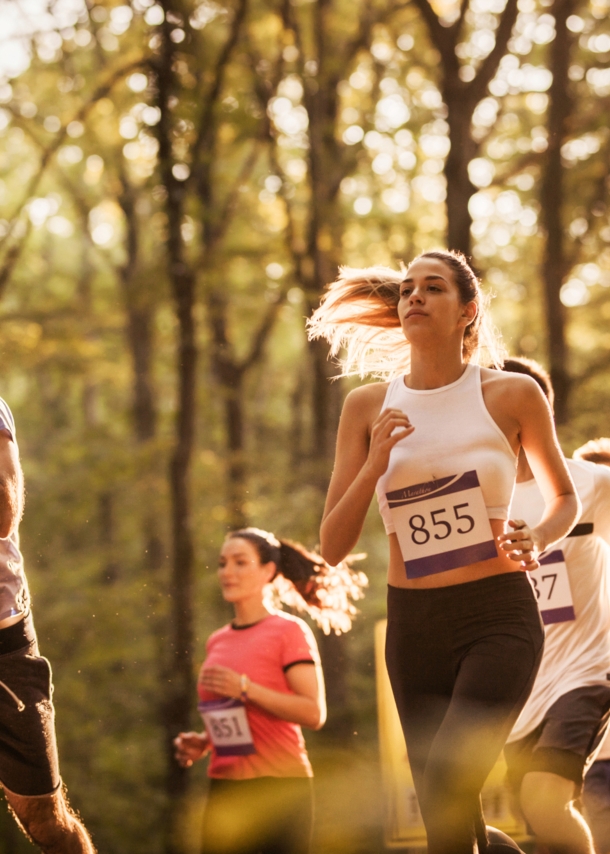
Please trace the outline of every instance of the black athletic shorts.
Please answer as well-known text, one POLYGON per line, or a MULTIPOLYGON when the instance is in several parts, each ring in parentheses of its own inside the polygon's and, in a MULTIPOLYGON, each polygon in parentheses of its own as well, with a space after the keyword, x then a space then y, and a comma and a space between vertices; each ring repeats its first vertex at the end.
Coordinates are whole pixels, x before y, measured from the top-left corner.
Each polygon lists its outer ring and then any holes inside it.
POLYGON ((61 785, 55 734, 51 668, 47 659, 40 657, 32 617, 29 613, 23 620, 16 624, 0 630, 0 783, 12 793, 24 796, 43 796, 55 792, 61 785))
POLYGON ((515 792, 519 791, 523 777, 529 772, 549 772, 575 782, 579 795, 585 772, 591 763, 593 754, 605 734, 610 713, 610 686, 594 685, 575 689, 560 697, 549 709, 545 717, 536 729, 520 740, 507 744, 504 749, 508 770, 507 780, 515 792))

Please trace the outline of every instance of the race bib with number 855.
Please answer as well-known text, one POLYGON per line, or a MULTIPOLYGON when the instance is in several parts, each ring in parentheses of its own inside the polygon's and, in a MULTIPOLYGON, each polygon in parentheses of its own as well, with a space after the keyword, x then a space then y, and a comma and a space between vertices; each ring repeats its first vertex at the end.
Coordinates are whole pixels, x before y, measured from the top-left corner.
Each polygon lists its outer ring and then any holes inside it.
POLYGON ((407 487, 386 493, 408 579, 419 578, 497 557, 497 551, 477 473, 473 471, 407 487))
POLYGON ((251 733, 244 704, 239 699, 228 698, 220 700, 202 701, 198 706, 217 756, 239 756, 250 755, 256 752, 251 733))

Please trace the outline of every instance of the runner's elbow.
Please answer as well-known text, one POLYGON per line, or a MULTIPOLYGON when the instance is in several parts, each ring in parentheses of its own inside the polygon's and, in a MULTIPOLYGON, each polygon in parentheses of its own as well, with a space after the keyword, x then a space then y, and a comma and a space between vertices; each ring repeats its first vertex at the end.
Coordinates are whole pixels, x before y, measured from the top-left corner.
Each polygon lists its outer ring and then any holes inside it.
POLYGON ((313 729, 315 730, 319 730, 323 727, 326 722, 327 716, 326 710, 325 708, 319 711, 317 722, 313 729))
POLYGON ((561 496, 563 505, 564 509, 565 507, 566 516, 569 516, 569 521, 570 529, 578 520, 582 513, 582 505, 578 494, 575 492, 567 492, 561 496))
POLYGON ((349 549, 342 549, 337 537, 332 535, 332 532, 323 524, 320 531, 320 553, 323 559, 331 566, 336 566, 344 559, 349 552, 349 549))
POLYGON ((17 519, 16 515, 11 512, 9 508, 5 511, 3 507, 0 511, 0 540, 8 538, 14 529, 17 519))
POLYGON ((303 724, 305 726, 309 729, 316 731, 321 729, 324 725, 326 721, 326 709, 324 708, 317 707, 303 724))
POLYGON ((22 497, 20 494, 18 481, 14 478, 0 477, 0 539, 6 539, 18 525, 21 516, 22 508, 22 497))
POLYGON ((320 544, 320 553, 325 562, 330 566, 338 566, 348 553, 348 551, 341 551, 331 544, 326 545, 320 544))

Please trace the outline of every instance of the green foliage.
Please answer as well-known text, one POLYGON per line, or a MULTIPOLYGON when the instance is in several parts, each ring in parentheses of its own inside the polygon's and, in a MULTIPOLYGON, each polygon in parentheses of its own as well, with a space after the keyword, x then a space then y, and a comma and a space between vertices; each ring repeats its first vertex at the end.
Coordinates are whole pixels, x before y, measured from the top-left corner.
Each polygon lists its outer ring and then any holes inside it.
MULTIPOLYGON (((167 472, 173 443, 176 402, 176 324, 167 271, 167 192, 159 173, 159 114, 154 74, 161 44, 162 8, 148 0, 102 0, 46 20, 26 38, 32 56, 17 76, 0 82, 0 236, 2 393, 16 415, 28 493, 22 539, 41 647, 54 665, 62 772, 73 802, 91 829, 101 854, 158 854, 163 848, 165 759, 160 712, 167 688, 168 598, 171 534, 167 472), (134 429, 134 332, 129 319, 146 317, 153 355, 144 372, 159 420, 146 441, 134 429), (156 564, 149 552, 151 527, 161 549, 156 564)), ((217 93, 213 87, 238 3, 186 2, 168 5, 166 17, 176 49, 170 140, 175 175, 185 192, 181 237, 187 262, 195 272, 197 339, 200 355, 197 384, 197 443, 191 473, 195 551, 196 661, 202 660, 206 636, 228 617, 214 579, 217 549, 230 523, 226 401, 236 390, 219 376, 219 356, 245 360, 270 309, 276 308, 260 354, 244 372, 240 398, 245 418, 242 512, 254 524, 314 545, 330 464, 315 443, 315 380, 304 333, 304 318, 322 288, 312 254, 355 266, 398 263, 443 241, 446 223, 443 165, 448 149, 446 110, 439 91, 438 60, 416 6, 393 2, 292 3, 290 16, 279 3, 251 0, 237 44, 226 59, 217 93), (202 133, 210 133, 198 163, 197 140, 202 133), (220 316, 227 338, 221 346, 215 337, 220 316), (335 182, 339 190, 324 196, 319 186, 335 182), (200 190, 209 168, 209 195, 200 190)), ((493 315, 511 350, 546 361, 545 309, 539 270, 543 249, 538 194, 548 103, 546 65, 553 32, 545 1, 523 0, 509 51, 474 117, 473 133, 482 150, 472 165, 474 257, 495 296, 493 315)), ((564 161, 567 188, 564 213, 572 264, 563 292, 574 381, 571 423, 562 429, 567 451, 608 429, 610 226, 608 219, 608 128, 607 7, 595 0, 570 19, 577 37, 571 73, 573 109, 564 161)), ((341 790, 341 821, 323 816, 318 849, 334 853, 357 843, 343 833, 354 796, 349 774, 375 776, 375 701, 371 628, 384 613, 386 544, 382 526, 373 507, 361 543, 371 584, 360 616, 343 647, 357 754, 350 762, 324 730, 309 737, 325 791, 341 790)), ((497 19, 495 2, 473 1, 460 46, 463 80, 480 64, 497 19)), ((186 834, 194 851, 203 773, 198 768, 186 834)), ((359 806, 364 837, 372 840, 377 813, 359 806)), ((10 841, 10 852, 30 851, 26 842, 10 841)), ((435 4, 450 20, 454 8, 435 4)))

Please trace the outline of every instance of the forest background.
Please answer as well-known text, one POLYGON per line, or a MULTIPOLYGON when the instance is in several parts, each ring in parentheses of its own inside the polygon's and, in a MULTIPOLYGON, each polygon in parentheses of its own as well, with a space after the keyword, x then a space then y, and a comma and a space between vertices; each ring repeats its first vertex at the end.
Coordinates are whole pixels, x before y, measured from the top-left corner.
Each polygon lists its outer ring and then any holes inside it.
MULTIPOLYGON (((194 680, 208 634, 228 618, 214 577, 218 550, 226 530, 248 523, 315 545, 342 398, 355 381, 328 381, 336 371, 322 343, 307 344, 304 322, 340 265, 399 264, 425 248, 448 245, 471 254, 492 299, 492 313, 510 351, 539 359, 550 368, 558 392, 557 417, 565 451, 608 431, 610 346, 610 8, 607 0, 214 0, 0 0, 0 392, 14 410, 28 488, 22 540, 42 651, 53 661, 62 770, 72 798, 103 854, 195 854, 206 769, 180 770, 171 758, 171 737, 197 724, 194 680)), ((326 729, 307 737, 320 783, 316 852, 372 852, 379 846, 380 810, 372 626, 384 613, 385 537, 374 507, 361 540, 370 586, 352 631, 343 637, 319 635, 327 676, 330 712, 326 729)), ((33 851, 4 811, 0 816, 0 853, 33 851)))

